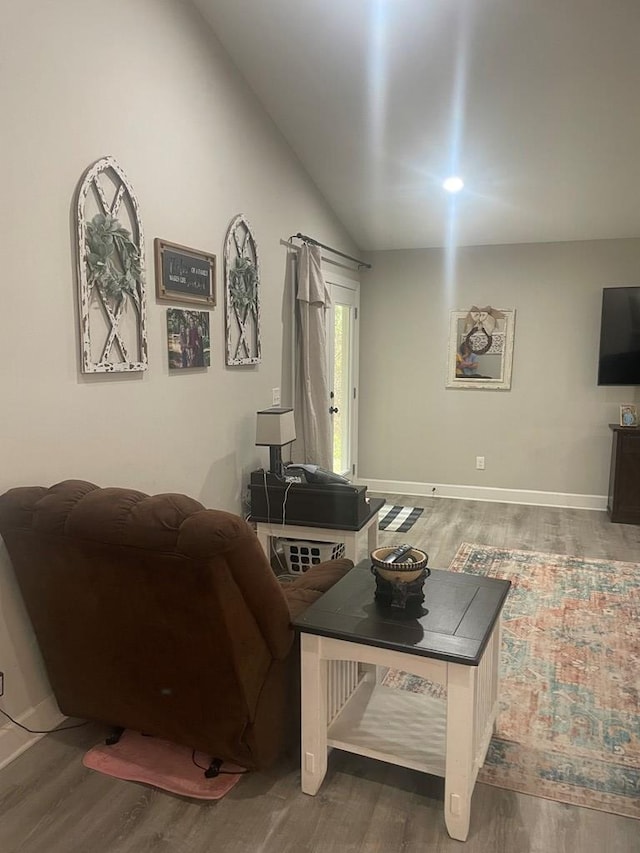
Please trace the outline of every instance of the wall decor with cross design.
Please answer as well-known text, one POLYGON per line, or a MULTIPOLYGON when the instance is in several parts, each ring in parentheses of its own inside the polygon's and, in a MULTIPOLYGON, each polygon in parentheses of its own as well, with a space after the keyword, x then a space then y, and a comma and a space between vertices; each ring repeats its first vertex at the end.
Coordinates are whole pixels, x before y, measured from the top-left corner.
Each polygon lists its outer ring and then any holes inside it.
POLYGON ((148 362, 146 324, 146 303, 144 269, 144 237, 138 202, 126 175, 113 157, 105 157, 93 164, 84 174, 78 190, 76 208, 77 240, 77 266, 80 318, 81 368, 83 373, 102 373, 146 370, 148 362))
POLYGON ((258 364, 261 360, 260 327, 260 278, 258 252, 255 239, 250 226, 245 216, 239 213, 232 221, 228 229, 225 242, 225 294, 226 316, 226 362, 228 366, 258 364))

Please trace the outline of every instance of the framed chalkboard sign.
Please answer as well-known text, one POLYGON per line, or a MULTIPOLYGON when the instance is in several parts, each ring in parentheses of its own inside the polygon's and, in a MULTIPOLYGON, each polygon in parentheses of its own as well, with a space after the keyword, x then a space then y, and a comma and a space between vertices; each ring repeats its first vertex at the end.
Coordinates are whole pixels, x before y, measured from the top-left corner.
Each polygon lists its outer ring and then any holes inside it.
POLYGON ((156 238, 154 242, 155 252, 156 292, 159 300, 176 303, 195 303, 212 307, 216 306, 216 256, 211 254, 156 238))

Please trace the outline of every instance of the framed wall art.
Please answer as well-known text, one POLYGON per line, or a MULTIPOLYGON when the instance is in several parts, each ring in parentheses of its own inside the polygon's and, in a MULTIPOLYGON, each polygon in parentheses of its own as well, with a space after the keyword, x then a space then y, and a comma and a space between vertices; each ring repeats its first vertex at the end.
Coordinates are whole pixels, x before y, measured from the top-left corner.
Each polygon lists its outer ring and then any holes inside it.
POLYGON ((625 427, 638 427, 638 416, 636 404, 622 404, 620 407, 620 426, 625 427))
POLYGON ((174 308, 168 308, 167 313, 167 328, 168 360, 169 370, 210 367, 210 331, 209 312, 174 308))
POLYGON ((260 325, 260 272, 257 245, 250 226, 246 218, 241 214, 234 218, 229 227, 225 241, 225 294, 226 316, 226 364, 229 366, 258 364, 261 360, 260 325))
POLYGON ((211 308, 216 306, 216 256, 212 254, 157 238, 154 241, 155 257, 156 293, 158 300, 189 304, 201 304, 211 308))
POLYGON ((475 306, 466 311, 451 311, 450 320, 446 388, 508 390, 511 386, 515 317, 515 309, 495 309, 490 306, 479 308, 475 306))
POLYGON ((122 169, 113 157, 105 157, 93 164, 83 176, 76 198, 77 254, 81 357, 82 373, 102 373, 146 370, 148 361, 144 264, 144 238, 139 206, 131 185, 122 169))

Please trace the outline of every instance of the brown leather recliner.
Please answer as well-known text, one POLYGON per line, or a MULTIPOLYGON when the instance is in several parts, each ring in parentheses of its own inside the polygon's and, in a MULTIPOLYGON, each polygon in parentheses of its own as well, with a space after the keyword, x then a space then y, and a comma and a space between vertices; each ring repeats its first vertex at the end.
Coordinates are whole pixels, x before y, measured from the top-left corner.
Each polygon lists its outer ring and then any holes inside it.
POLYGON ((98 487, 85 481, 67 480, 52 487, 16 487, 0 497, 0 528, 36 635, 56 699, 64 714, 148 733, 249 768, 265 768, 279 755, 296 706, 296 640, 290 621, 346 573, 353 564, 350 560, 336 560, 314 567, 286 587, 279 584, 250 524, 228 512, 205 509, 199 502, 178 493, 150 496, 131 490, 98 487))

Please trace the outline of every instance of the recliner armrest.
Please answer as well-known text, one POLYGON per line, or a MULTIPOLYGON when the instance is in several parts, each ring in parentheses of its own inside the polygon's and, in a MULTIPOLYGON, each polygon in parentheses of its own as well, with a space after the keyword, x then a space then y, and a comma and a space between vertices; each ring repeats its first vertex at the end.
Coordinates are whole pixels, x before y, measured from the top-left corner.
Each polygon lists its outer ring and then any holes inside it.
POLYGON ((311 567, 303 574, 287 585, 284 589, 301 590, 314 590, 323 593, 327 591, 351 569, 354 565, 352 560, 345 558, 330 560, 311 567))
POLYGON ((312 604, 316 601, 336 583, 353 567, 353 562, 349 559, 343 558, 325 562, 311 567, 300 577, 282 587, 291 618, 294 619, 302 613, 312 604))

